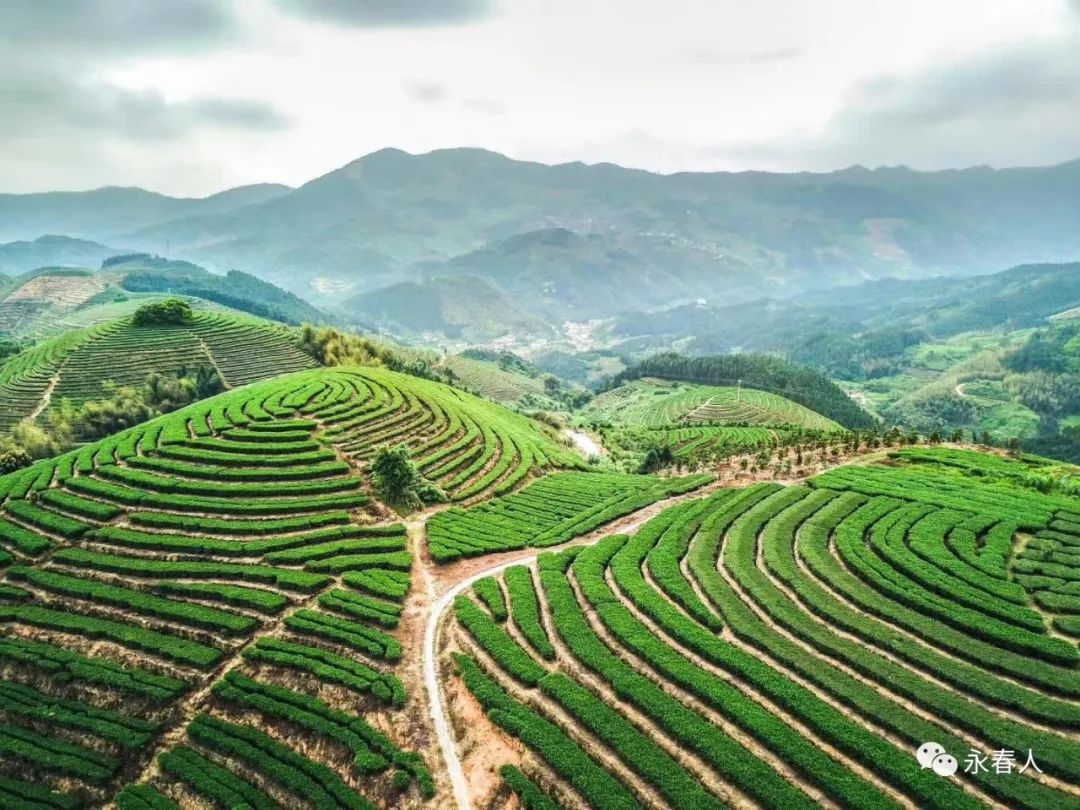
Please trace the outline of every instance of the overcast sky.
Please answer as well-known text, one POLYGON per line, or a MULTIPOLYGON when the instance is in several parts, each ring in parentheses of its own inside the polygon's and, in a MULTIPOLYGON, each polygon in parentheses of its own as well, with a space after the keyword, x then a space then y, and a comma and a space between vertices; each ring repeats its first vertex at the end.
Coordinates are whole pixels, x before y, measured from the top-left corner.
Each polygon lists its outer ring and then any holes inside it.
POLYGON ((272 181, 297 185, 376 149, 391 145, 414 152, 453 146, 482 146, 514 157, 548 162, 607 161, 664 172, 683 170, 828 170, 856 163, 927 168, 1048 164, 1080 157, 1080 0, 634 0, 0 0, 0 191, 18 192, 134 184, 171 194, 202 195, 245 183, 272 181))

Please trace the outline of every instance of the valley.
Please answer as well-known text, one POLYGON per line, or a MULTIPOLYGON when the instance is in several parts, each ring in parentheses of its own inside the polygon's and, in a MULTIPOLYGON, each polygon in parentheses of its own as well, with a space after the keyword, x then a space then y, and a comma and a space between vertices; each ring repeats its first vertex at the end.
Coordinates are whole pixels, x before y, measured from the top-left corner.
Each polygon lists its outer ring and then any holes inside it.
MULTIPOLYGON (((927 178, 874 172, 844 171, 797 195, 848 256, 788 244, 769 200, 774 230, 728 232, 719 204, 746 207, 760 178, 617 175, 623 207, 594 207, 610 179, 590 167, 537 167, 478 152, 418 156, 378 152, 299 189, 255 187, 225 198, 121 205, 131 190, 113 193, 108 221, 76 194, 51 220, 73 236, 27 238, 0 246, 0 691, 0 805, 18 810, 210 810, 214 808, 624 810, 703 808, 1080 808, 1080 466, 1080 291, 1076 264, 982 265, 979 249, 920 260, 934 236, 922 208, 900 205, 927 178), (384 217, 364 224, 363 275, 356 272, 354 220, 322 219, 323 236, 346 252, 302 252, 326 190, 342 206, 362 187, 384 217), (688 194, 699 219, 677 228, 654 220, 653 195, 668 202, 688 194), (427 222, 429 213, 461 193, 472 199, 469 227, 427 222), (559 214, 533 199, 552 169, 562 171, 559 214), (929 741, 957 763, 949 774, 921 764, 914 752, 929 741), (1009 771, 966 766, 1003 750, 1019 760, 1009 771), (583 229, 573 205, 604 211, 583 229), (396 227, 428 232, 405 246, 396 227), (164 237, 171 255, 143 252, 164 237)), ((17 230, 35 221, 26 200, 0 198, 17 230)), ((1055 189, 1069 166, 1038 180, 1055 189)))
POLYGON ((804 3, 433 0, 5 0, 0 3, 0 758, 0 810, 1080 810, 1080 69, 1080 0, 804 3))
MULTIPOLYGON (((1077 806, 1073 678, 1080 634, 1071 586, 1073 529, 1080 524, 1072 466, 898 435, 853 431, 775 392, 655 377, 657 363, 630 369, 625 383, 587 402, 578 417, 665 438, 676 462, 649 475, 618 470, 640 462, 601 428, 602 453, 580 453, 562 430, 440 382, 372 366, 310 367, 244 385, 215 353, 229 389, 0 478, 0 742, 8 765, 0 769, 0 795, 9 806, 156 808, 228 806, 370 808, 793 806, 1077 806), (1035 752, 1042 773, 947 780, 920 769, 908 749, 928 734, 952 751, 1001 744, 1035 752), (392 447, 401 447, 414 478, 397 491, 384 471, 392 447)), ((198 309, 191 320, 151 328, 185 358, 206 329, 243 324, 264 353, 287 332, 198 309)), ((137 326, 122 322, 32 357, 60 357, 60 387, 82 351, 107 359, 137 326)), ((800 396, 827 411, 843 403, 825 377, 800 396)), ((746 382, 809 372, 743 361, 746 382)), ((723 364, 679 367, 696 379, 718 379, 731 370, 723 364)))

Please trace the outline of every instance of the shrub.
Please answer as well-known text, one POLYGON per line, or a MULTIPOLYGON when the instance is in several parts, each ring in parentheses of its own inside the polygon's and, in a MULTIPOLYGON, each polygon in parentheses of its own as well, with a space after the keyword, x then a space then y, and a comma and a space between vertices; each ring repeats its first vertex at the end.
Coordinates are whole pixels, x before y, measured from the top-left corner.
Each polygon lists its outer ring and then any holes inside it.
POLYGON ((24 450, 20 448, 13 449, 0 452, 0 475, 10 473, 29 466, 32 462, 31 456, 24 450))
POLYGON ((134 323, 139 326, 174 325, 180 325, 192 320, 194 314, 189 304, 181 299, 172 298, 146 304, 138 308, 133 317, 134 323))

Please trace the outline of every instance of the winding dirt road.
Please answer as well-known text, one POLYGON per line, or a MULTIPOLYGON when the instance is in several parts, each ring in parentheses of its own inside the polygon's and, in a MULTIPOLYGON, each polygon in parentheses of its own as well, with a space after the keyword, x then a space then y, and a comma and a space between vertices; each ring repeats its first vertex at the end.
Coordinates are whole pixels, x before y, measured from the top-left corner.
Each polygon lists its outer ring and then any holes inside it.
POLYGON ((524 549, 499 555, 500 560, 478 570, 467 566, 462 580, 451 582, 443 593, 436 595, 437 589, 432 567, 424 564, 423 569, 431 602, 425 625, 422 644, 422 674, 428 705, 428 710, 453 790, 454 804, 458 810, 471 810, 472 806, 468 783, 456 747, 453 731, 447 716, 438 675, 438 639, 444 615, 456 596, 468 589, 478 580, 517 565, 535 566, 536 558, 545 552, 556 552, 573 546, 592 544, 611 534, 629 534, 664 510, 682 501, 704 497, 723 487, 725 483, 715 482, 702 488, 661 500, 615 520, 608 524, 559 546, 524 549))
POLYGON ((540 552, 538 551, 531 557, 504 562, 483 570, 457 583, 438 598, 432 605, 425 628, 423 643, 423 677, 427 694, 430 714, 453 790, 456 805, 459 810, 471 810, 471 802, 467 782, 457 753, 452 731, 444 709, 442 695, 438 680, 438 670, 436 654, 439 625, 446 609, 458 595, 470 587, 479 579, 499 572, 511 566, 531 563, 540 552))

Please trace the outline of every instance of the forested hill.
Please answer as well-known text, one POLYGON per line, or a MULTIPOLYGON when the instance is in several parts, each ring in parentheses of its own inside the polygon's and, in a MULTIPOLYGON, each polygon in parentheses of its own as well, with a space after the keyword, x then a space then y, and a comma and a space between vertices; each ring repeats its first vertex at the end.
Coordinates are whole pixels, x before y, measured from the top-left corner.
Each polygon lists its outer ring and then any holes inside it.
POLYGON ((262 317, 294 325, 306 322, 318 324, 335 320, 331 316, 290 292, 247 273, 230 269, 225 275, 212 273, 195 264, 144 254, 133 254, 113 257, 103 262, 102 271, 123 274, 122 287, 133 292, 163 292, 197 297, 262 317))
POLYGON ((851 429, 869 429, 876 426, 876 420, 862 409, 840 388, 822 373, 791 364, 775 356, 760 354, 737 354, 702 357, 687 357, 674 353, 661 353, 624 370, 614 378, 614 384, 644 377, 653 377, 715 385, 735 385, 740 381, 743 386, 772 392, 792 400, 851 429))

